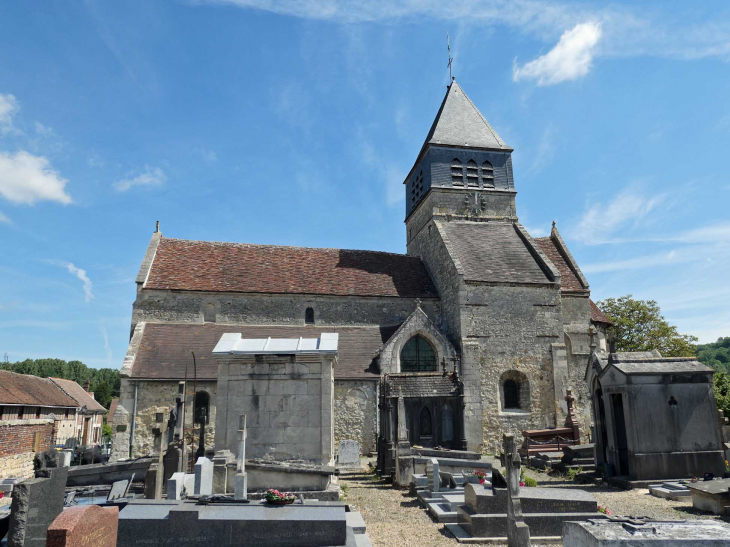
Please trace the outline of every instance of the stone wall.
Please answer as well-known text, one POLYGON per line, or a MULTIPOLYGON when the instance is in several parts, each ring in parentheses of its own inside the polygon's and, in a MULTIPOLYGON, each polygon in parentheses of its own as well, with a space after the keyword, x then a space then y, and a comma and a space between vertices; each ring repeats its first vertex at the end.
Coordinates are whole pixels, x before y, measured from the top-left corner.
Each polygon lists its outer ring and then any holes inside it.
POLYGON ((48 419, 34 419, 30 420, 0 420, 0 479, 12 477, 21 477, 25 478, 33 476, 33 460, 36 450, 40 452, 48 450, 51 446, 51 439, 53 428, 53 421, 48 419), (38 446, 35 447, 36 433, 40 433, 38 446))
MULTIPOLYGON (((153 428, 158 427, 158 414, 162 413, 165 427, 169 418, 170 409, 174 408, 178 389, 178 381, 140 381, 137 396, 137 410, 134 434, 134 445, 133 457, 137 457, 155 454, 153 428)), ((113 451, 117 459, 128 457, 128 447, 123 448, 124 441, 128 442, 131 434, 131 423, 133 412, 134 390, 135 381, 122 377, 120 401, 113 423, 115 445, 113 451), (130 422, 125 424, 117 419, 124 416, 130 422), (122 404, 126 413, 118 409, 122 404), (120 431, 124 424, 128 426, 120 431)), ((197 381, 198 392, 205 391, 210 395, 209 418, 205 433, 205 446, 210 449, 214 448, 216 407, 216 382, 208 381, 197 381)), ((187 387, 185 420, 186 440, 198 447, 199 426, 193 426, 193 381, 188 381, 187 387)))
MULTIPOLYGON (((416 305, 415 298, 377 297, 359 297, 226 293, 186 292, 174 292, 159 290, 139 289, 133 308, 132 329, 141 321, 154 322, 199 323, 208 321, 220 323, 266 325, 305 325, 305 309, 311 306, 314 310, 315 325, 324 326, 397 325, 415 310, 416 305)), ((428 316, 437 321, 440 314, 440 301, 436 298, 424 300, 421 305, 428 316)))
POLYGON ((334 424, 335 432, 335 447, 343 440, 351 439, 360 442, 361 452, 364 455, 376 450, 377 434, 377 380, 335 380, 334 424))

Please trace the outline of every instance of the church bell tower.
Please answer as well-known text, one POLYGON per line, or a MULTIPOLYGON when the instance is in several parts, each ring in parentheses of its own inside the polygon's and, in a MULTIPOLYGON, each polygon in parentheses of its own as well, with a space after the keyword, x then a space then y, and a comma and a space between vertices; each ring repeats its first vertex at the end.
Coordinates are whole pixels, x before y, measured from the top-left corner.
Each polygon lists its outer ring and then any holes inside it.
POLYGON ((406 193, 406 219, 408 251, 412 255, 411 243, 435 216, 445 221, 454 220, 484 221, 489 220, 516 220, 515 195, 511 156, 512 150, 500 137, 475 106, 456 81, 452 81, 414 165, 404 182, 406 193))

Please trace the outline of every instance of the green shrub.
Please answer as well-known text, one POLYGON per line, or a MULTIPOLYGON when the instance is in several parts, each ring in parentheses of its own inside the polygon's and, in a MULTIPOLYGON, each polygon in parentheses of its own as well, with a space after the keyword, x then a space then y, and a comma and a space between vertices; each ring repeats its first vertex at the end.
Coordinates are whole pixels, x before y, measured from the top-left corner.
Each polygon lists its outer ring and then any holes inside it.
POLYGON ((536 487, 538 482, 534 479, 530 477, 525 477, 523 481, 526 487, 536 487))
POLYGON ((570 480, 575 480, 575 479, 577 475, 582 473, 583 472, 582 467, 576 468, 578 469, 573 468, 568 470, 568 476, 570 480))

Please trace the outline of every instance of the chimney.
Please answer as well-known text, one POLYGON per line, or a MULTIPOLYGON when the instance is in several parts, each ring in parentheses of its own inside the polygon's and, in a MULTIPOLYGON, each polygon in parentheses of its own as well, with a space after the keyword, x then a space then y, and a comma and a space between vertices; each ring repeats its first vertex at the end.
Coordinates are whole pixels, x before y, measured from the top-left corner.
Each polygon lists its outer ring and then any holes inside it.
POLYGON ((84 391, 89 392, 90 384, 90 382, 88 378, 87 378, 84 383, 83 387, 84 391))

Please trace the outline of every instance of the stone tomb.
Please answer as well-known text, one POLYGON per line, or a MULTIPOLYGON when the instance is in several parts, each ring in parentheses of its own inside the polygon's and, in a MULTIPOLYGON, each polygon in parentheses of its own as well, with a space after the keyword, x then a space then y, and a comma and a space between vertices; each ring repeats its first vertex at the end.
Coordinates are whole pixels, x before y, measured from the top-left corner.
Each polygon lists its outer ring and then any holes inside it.
POLYGON ((56 518, 48 529, 46 547, 116 547, 117 539, 119 507, 102 507, 95 505, 83 506, 78 506, 67 509, 56 518))
MULTIPOLYGON (((597 510, 597 502, 590 493, 575 489, 528 487, 520 487, 519 494, 523 519, 530 529, 532 539, 537 540, 547 538, 558 540, 562 532, 563 522, 572 520, 579 521, 606 517, 597 510)), ((506 543, 508 524, 507 508, 508 504, 508 493, 506 488, 467 483, 464 488, 465 504, 457 507, 457 524, 445 525, 459 541, 472 542, 477 538, 502 538, 506 543)))
POLYGON ((212 494, 213 478, 213 474, 214 466, 212 461, 205 457, 199 457, 194 466, 194 495, 199 496, 212 494))
POLYGON ((722 479, 688 484, 687 487, 690 491, 692 496, 693 507, 703 511, 708 511, 718 515, 730 515, 730 479, 722 479))
POLYGON ((149 546, 179 544, 189 547, 267 546, 272 547, 323 547, 367 545, 370 541, 357 543, 353 526, 348 527, 344 503, 310 501, 284 506, 271 506, 262 501, 253 501, 247 504, 228 503, 199 505, 191 501, 177 502, 161 502, 146 500, 135 500, 127 505, 120 515, 117 547, 149 546))
POLYGON ((563 532, 563 547, 684 547, 688 545, 695 547, 730 547, 730 525, 715 521, 703 521, 699 520, 685 521, 636 520, 624 518, 612 518, 599 520, 590 520, 586 522, 565 522, 563 532))
POLYGON ((65 488, 69 467, 43 467, 35 470, 35 478, 15 484, 12 495, 11 514, 7 543, 8 547, 44 547, 46 543, 46 533, 49 526, 62 511, 65 497, 65 488))
POLYGON ((686 484, 678 482, 666 481, 661 484, 650 485, 649 490, 653 496, 668 499, 675 501, 680 501, 684 500, 692 495, 686 484))

